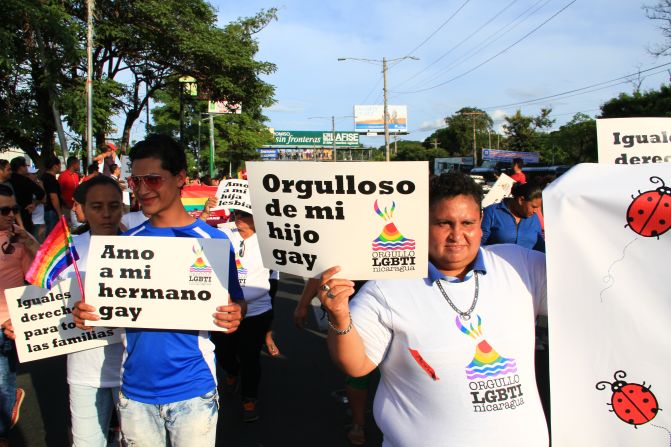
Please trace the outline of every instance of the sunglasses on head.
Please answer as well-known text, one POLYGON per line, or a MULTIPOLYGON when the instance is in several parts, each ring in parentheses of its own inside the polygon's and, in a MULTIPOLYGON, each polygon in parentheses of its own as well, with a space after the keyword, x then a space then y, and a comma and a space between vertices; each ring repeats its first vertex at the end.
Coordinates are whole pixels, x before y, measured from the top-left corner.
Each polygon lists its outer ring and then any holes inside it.
POLYGON ((137 176, 130 176, 128 179, 128 185, 133 189, 139 189, 143 182, 148 189, 156 190, 160 188, 165 180, 165 178, 157 174, 147 174, 149 175, 137 176))
POLYGON ((4 254, 8 255, 13 254, 15 250, 15 246, 11 244, 18 242, 18 236, 14 234, 12 234, 8 240, 4 242, 0 248, 4 254))
POLYGON ((14 214, 18 214, 20 210, 20 208, 17 204, 13 206, 6 206, 0 207, 0 214, 3 216, 8 216, 11 211, 14 214))

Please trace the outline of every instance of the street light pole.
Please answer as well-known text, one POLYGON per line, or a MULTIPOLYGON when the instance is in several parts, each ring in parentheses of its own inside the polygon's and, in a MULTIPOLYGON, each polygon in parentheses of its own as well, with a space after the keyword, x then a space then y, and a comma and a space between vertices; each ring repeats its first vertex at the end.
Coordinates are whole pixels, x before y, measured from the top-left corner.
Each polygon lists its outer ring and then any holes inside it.
POLYGON ((382 63, 383 81, 383 97, 384 101, 383 112, 385 145, 386 161, 390 161, 389 127, 388 100, 387 74, 388 66, 388 62, 401 61, 406 59, 419 60, 419 58, 412 56, 406 56, 389 60, 383 56, 382 60, 357 58, 338 58, 338 61, 353 60, 376 63, 382 63))
POLYGON ((386 161, 389 162, 390 160, 389 133, 389 125, 388 102, 387 75, 387 60, 384 56, 382 60, 383 68, 383 95, 384 105, 383 109, 384 117, 384 129, 385 147, 386 161))
POLYGON ((333 156, 333 161, 335 162, 337 161, 336 142, 335 121, 335 116, 332 116, 332 140, 333 150, 332 148, 333 156))
POLYGON ((477 152, 476 135, 476 131, 475 122, 476 116, 482 115, 485 113, 483 112, 463 112, 460 114, 464 115, 473 117, 472 118, 473 130, 473 166, 477 166, 477 152))

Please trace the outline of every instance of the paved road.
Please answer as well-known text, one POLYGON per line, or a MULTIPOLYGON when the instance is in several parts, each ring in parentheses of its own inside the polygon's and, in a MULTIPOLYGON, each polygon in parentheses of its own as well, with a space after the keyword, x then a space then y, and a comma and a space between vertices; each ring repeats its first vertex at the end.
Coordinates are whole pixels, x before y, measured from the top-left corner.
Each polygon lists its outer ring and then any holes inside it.
MULTIPOLYGON (((239 395, 222 395, 218 431, 217 446, 264 447, 282 446, 303 447, 342 447, 348 445, 345 435, 349 418, 346 406, 332 395, 343 388, 344 377, 333 365, 328 356, 324 335, 318 329, 312 314, 306 331, 294 328, 291 316, 303 286, 302 279, 288 276, 281 281, 275 305, 275 339, 282 354, 280 358, 262 357, 263 374, 260 392, 259 410, 262 420, 247 424, 242 423, 239 395)), ((64 358, 56 358, 20 365, 17 382, 28 391, 19 423, 12 432, 10 445, 18 447, 65 447, 69 445, 68 436, 67 394, 64 358)), ((381 437, 369 412, 367 426, 367 446, 381 446, 381 437)))

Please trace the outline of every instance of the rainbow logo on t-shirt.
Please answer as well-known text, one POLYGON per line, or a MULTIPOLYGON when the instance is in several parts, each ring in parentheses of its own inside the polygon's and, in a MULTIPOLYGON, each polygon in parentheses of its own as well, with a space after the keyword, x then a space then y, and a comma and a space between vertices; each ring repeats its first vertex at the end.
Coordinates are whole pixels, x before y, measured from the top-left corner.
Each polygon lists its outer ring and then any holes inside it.
POLYGON ((393 201, 391 208, 380 209, 376 200, 374 204, 374 210, 382 219, 388 222, 383 229, 378 237, 372 242, 372 251, 405 250, 415 250, 415 240, 404 237, 391 220, 396 207, 393 201))
POLYGON ((236 262, 236 268, 238 272, 238 275, 246 275, 248 272, 249 271, 245 268, 243 266, 240 260, 236 258, 235 264, 236 262))
POLYGON ((208 273, 212 272, 212 269, 204 260, 202 248, 194 246, 192 249, 193 253, 196 255, 196 259, 189 269, 190 273, 208 273))
POLYGON ((481 318, 478 314, 476 327, 471 322, 468 328, 462 324, 460 317, 456 317, 455 322, 457 326, 462 332, 477 341, 476 349, 473 360, 466 366, 465 371, 468 380, 486 379, 508 374, 512 374, 517 372, 516 361, 501 356, 484 338, 481 326, 481 318))

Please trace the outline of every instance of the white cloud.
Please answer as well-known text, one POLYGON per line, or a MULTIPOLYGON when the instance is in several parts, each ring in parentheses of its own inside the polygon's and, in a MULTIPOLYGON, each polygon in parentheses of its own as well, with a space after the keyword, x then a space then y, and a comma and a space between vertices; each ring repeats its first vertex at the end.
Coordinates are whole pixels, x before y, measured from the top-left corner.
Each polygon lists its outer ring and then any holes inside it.
POLYGON ((446 126, 444 118, 435 118, 437 119, 427 121, 423 121, 420 125, 418 130, 423 132, 432 131, 442 128, 446 126))

